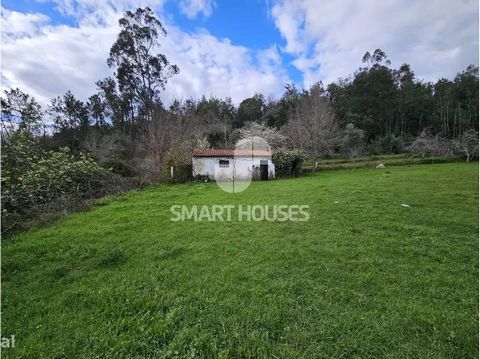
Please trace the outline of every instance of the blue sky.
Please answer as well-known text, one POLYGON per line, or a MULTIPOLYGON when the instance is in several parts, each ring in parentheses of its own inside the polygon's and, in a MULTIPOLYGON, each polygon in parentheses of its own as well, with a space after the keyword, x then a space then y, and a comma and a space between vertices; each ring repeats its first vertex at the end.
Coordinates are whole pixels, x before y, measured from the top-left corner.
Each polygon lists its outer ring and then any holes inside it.
MULTIPOLYGON (((268 47, 274 44, 281 44, 283 40, 280 32, 275 26, 274 21, 270 15, 269 3, 264 0, 253 0, 215 1, 213 6, 214 10, 209 16, 202 15, 191 18, 182 13, 178 2, 170 0, 163 4, 162 12, 184 31, 193 32, 199 29, 206 29, 215 37, 228 39, 234 44, 258 50, 268 47)), ((60 11, 58 5, 54 2, 30 0, 3 0, 3 8, 24 13, 41 13, 47 15, 51 20, 52 24, 66 24, 70 26, 77 26, 76 22, 71 16, 67 16, 60 11)), ((294 59, 286 53, 282 55, 282 64, 288 71, 290 79, 294 82, 301 84, 301 74, 290 62, 294 59)))
MULTIPOLYGON (((273 21, 269 15, 269 8, 264 0, 215 1, 214 10, 209 16, 200 15, 190 18, 181 12, 178 2, 170 0, 164 3, 163 12, 169 17, 181 28, 186 31, 194 31, 199 28, 206 28, 212 35, 222 38, 227 38, 236 44, 254 48, 260 48, 267 47, 273 43, 282 41, 280 32, 276 29, 273 21)), ((6 9, 13 10, 25 13, 42 13, 48 15, 54 24, 62 23, 74 26, 76 21, 71 17, 62 14, 56 2, 30 0, 2 0, 2 6, 6 9)))
MULTIPOLYGON (((231 0, 229 1, 217 1, 214 10, 210 16, 198 16, 193 19, 183 15, 180 10, 177 2, 173 1, 166 2, 164 6, 165 12, 171 16, 174 22, 180 27, 186 31, 194 31, 199 28, 205 28, 213 35, 219 38, 227 38, 234 44, 239 45, 258 50, 269 47, 273 44, 281 44, 284 42, 280 32, 275 26, 274 21, 270 15, 270 9, 267 1, 263 0, 231 0)), ((289 75, 292 80, 297 83, 301 83, 301 73, 290 62, 294 59, 287 54, 283 54, 282 59, 283 66, 288 69, 289 75)))
POLYGON ((13 10, 24 13, 41 13, 49 16, 54 24, 65 23, 70 25, 74 25, 74 21, 70 17, 62 15, 55 4, 51 2, 46 2, 31 0, 2 0, 2 7, 9 10, 13 10))
POLYGON ((381 48, 388 54, 394 67, 406 62, 410 63, 418 78, 427 82, 443 77, 450 78, 471 63, 478 65, 478 0, 427 0, 420 2, 412 0, 337 0, 333 2, 325 0, 136 0, 2 0, 2 88, 18 87, 34 95, 43 103, 69 89, 80 98, 86 98, 95 92, 95 81, 111 74, 105 63, 109 49, 118 31, 118 20, 124 10, 132 10, 139 6, 150 6, 167 28, 168 34, 160 50, 174 63, 180 66, 180 75, 171 79, 164 94, 165 99, 207 96, 231 97, 236 103, 257 92, 273 97, 282 95, 284 83, 294 82, 300 87, 309 87, 319 80, 328 83, 351 74, 361 65, 360 60, 365 51, 381 48))

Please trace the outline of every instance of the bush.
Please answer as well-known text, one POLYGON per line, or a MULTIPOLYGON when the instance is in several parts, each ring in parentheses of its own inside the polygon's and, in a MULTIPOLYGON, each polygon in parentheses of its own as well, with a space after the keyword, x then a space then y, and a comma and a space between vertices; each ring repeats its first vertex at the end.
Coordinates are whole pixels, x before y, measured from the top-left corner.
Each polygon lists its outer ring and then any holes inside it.
POLYGON ((363 130, 355 127, 353 124, 349 123, 346 127, 342 138, 341 147, 344 154, 348 156, 349 160, 353 161, 357 158, 363 153, 365 145, 365 134, 363 130))
POLYGON ((4 144, 6 150, 2 155, 2 161, 5 165, 2 174, 2 194, 3 198, 2 219, 2 228, 9 228, 16 222, 26 222, 46 213, 44 212, 73 209, 86 200, 110 193, 115 193, 125 188, 126 181, 99 166, 92 158, 83 154, 77 157, 73 156, 67 147, 54 151, 44 151, 38 150, 34 152, 24 151, 26 144, 30 144, 31 139, 19 136, 4 144), (14 166, 18 158, 15 153, 23 160, 23 166, 14 166))
POLYGON ((304 153, 299 150, 290 150, 285 148, 281 148, 273 152, 272 159, 273 164, 274 162, 275 168, 276 176, 282 177, 283 176, 297 176, 301 174, 303 163, 305 159, 304 153))
POLYGON ((179 162, 171 163, 167 162, 165 166, 164 175, 165 173, 165 181, 167 181, 174 182, 187 182, 193 180, 192 169, 192 163, 185 163, 179 162), (173 167, 173 179, 171 176, 171 168, 169 167, 173 167))
POLYGON ((179 159, 178 157, 173 155, 170 153, 167 158, 164 164, 162 180, 164 181, 177 182, 187 182, 193 179, 192 167, 192 163, 186 163, 183 159, 179 159), (172 179, 171 172, 171 167, 173 167, 173 177, 172 179))
POLYGON ((403 153, 405 150, 406 142, 404 138, 400 136, 396 136, 392 134, 386 134, 388 135, 378 137, 373 140, 368 146, 368 150, 369 154, 373 155, 386 154, 396 154, 403 153))

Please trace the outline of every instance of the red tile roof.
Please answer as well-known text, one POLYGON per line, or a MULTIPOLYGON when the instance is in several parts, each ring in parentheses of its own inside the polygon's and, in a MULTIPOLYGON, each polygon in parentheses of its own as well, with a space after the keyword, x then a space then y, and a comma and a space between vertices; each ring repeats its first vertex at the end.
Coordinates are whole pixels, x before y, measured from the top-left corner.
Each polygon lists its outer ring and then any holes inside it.
MULTIPOLYGON (((243 150, 221 149, 211 149, 197 148, 193 150, 193 157, 229 157, 238 156, 247 157, 252 156, 252 150, 243 150)), ((264 156, 271 157, 271 151, 263 150, 253 150, 253 156, 258 157, 266 157, 264 156)))

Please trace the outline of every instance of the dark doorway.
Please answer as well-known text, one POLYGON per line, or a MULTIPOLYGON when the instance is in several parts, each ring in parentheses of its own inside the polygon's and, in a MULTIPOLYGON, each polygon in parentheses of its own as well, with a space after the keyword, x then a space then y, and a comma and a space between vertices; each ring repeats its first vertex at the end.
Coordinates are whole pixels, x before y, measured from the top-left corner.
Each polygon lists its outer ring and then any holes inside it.
POLYGON ((268 165, 266 164, 261 164, 260 167, 260 179, 263 180, 268 180, 268 165))

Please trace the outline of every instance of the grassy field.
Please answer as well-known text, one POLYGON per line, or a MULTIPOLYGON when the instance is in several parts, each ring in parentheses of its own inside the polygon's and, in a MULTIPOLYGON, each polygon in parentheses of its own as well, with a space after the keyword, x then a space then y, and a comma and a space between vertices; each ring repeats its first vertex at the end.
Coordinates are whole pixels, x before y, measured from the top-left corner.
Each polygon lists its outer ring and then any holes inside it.
MULTIPOLYGON (((429 156, 413 155, 409 153, 404 153, 400 154, 380 155, 372 155, 359 157, 355 161, 351 161, 343 157, 322 160, 317 163, 317 171, 336 170, 349 169, 374 168, 381 163, 387 166, 397 166, 423 164, 445 163, 458 162, 464 162, 464 159, 456 157, 449 157, 429 156)), ((308 173, 312 171, 313 165, 311 161, 305 161, 303 168, 303 172, 308 173)))
POLYGON ((253 183, 247 191, 233 195, 222 192, 214 183, 165 185, 102 200, 89 211, 75 214, 47 228, 33 230, 6 238, 2 243, 2 336, 16 335, 16 348, 2 351, 4 358, 19 357, 87 358, 91 357, 186 358, 202 357, 243 358, 387 357, 392 358, 474 358, 478 356, 478 165, 457 163, 393 167, 382 170, 368 169, 320 173, 302 178, 253 183), (170 206, 174 204, 202 205, 221 204, 305 204, 310 206, 309 222, 171 222, 170 206))

